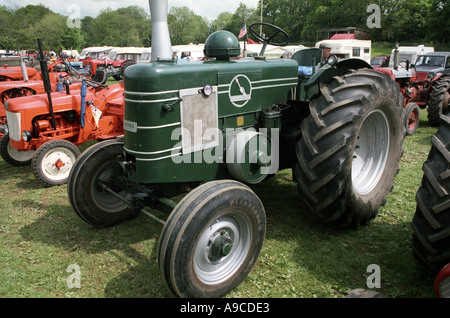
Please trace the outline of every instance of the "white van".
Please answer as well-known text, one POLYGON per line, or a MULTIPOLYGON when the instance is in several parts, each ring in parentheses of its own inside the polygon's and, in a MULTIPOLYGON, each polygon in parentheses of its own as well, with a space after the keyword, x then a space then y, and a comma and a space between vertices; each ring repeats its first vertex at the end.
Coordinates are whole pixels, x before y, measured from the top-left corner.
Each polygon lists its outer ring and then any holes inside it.
POLYGON ((355 39, 353 34, 335 34, 329 39, 320 41, 316 43, 315 47, 319 47, 321 43, 326 43, 330 45, 331 49, 331 54, 336 55, 339 59, 348 58, 358 58, 363 60, 370 64, 371 58, 371 40, 363 40, 355 39))
POLYGON ((88 57, 89 56, 93 59, 101 59, 107 57, 109 53, 114 47, 103 46, 101 47, 91 47, 85 48, 81 51, 80 55, 80 59, 84 59, 88 57))
POLYGON ((134 60, 137 64, 145 48, 141 47, 117 47, 119 48, 114 48, 109 52, 108 57, 110 59, 114 61, 119 60, 134 60))

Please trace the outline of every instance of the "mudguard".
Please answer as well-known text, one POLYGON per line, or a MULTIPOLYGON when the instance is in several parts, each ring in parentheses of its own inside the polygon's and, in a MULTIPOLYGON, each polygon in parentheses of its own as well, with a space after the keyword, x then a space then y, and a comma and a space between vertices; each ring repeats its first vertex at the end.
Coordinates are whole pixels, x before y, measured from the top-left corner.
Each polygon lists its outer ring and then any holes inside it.
POLYGON ((349 69, 359 69, 366 68, 373 69, 368 63, 361 59, 351 58, 353 59, 345 59, 339 60, 336 64, 332 66, 328 64, 324 66, 317 70, 311 78, 310 78, 305 86, 305 90, 309 99, 320 93, 320 84, 330 84, 334 76, 341 76, 345 74, 349 69))

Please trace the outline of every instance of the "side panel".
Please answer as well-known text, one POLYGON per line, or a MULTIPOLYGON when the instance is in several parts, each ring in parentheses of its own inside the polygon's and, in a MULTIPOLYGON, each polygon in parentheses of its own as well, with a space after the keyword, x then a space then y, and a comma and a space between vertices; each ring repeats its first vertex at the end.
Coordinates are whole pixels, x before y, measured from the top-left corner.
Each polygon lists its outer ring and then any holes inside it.
POLYGON ((221 178, 228 176, 224 162, 227 134, 237 128, 247 128, 256 126, 263 109, 286 100, 288 91, 297 85, 297 63, 291 60, 259 61, 242 59, 235 61, 177 62, 158 62, 146 65, 140 64, 131 66, 125 70, 125 150, 127 154, 127 161, 132 163, 128 172, 130 180, 141 183, 153 183, 203 181, 221 178))

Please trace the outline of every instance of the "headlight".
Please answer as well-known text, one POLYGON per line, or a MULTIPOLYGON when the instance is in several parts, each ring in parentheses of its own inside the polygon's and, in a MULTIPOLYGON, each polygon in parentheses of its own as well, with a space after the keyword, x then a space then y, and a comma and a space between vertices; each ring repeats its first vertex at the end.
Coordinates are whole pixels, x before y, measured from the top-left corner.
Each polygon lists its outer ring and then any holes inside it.
POLYGON ((203 89, 203 91, 202 89, 204 95, 206 96, 210 96, 212 92, 213 91, 211 86, 210 85, 206 85, 203 89))
POLYGON ((30 141, 32 137, 31 132, 25 130, 25 131, 22 132, 22 137, 25 142, 29 142, 30 141))
POLYGON ((432 78, 436 75, 435 74, 434 72, 430 72, 427 74, 427 78, 432 78))

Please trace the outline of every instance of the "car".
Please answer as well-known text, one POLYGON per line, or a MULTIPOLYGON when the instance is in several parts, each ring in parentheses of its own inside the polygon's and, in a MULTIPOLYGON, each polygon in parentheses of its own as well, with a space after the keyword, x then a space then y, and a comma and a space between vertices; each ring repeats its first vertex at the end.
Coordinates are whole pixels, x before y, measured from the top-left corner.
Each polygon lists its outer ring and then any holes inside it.
POLYGON ((431 52, 426 54, 418 56, 418 57, 414 65, 417 72, 424 72, 428 73, 428 78, 433 77, 441 74, 445 74, 450 75, 450 52, 431 52))
POLYGON ((378 55, 373 57, 372 56, 370 64, 372 68, 387 67, 389 66, 390 56, 388 55, 378 55))

